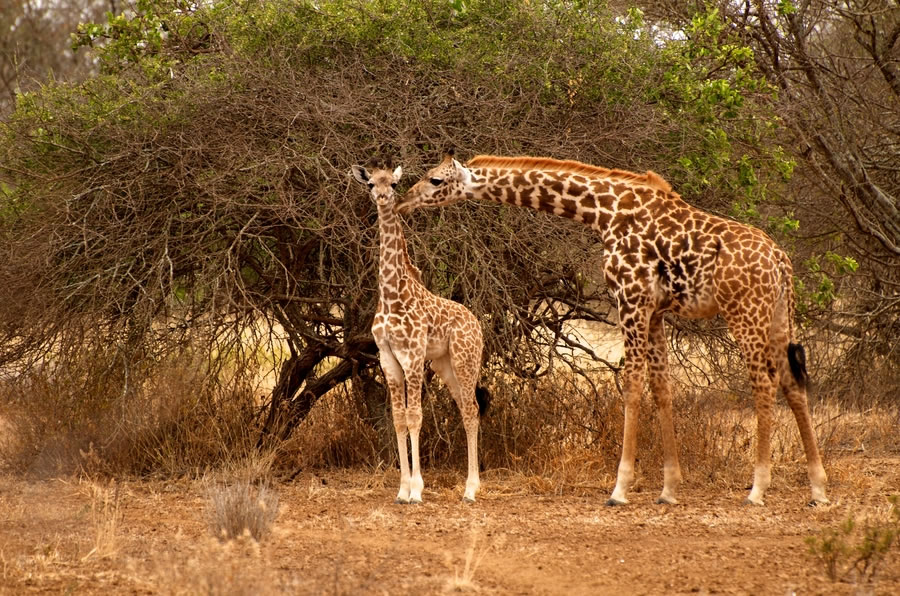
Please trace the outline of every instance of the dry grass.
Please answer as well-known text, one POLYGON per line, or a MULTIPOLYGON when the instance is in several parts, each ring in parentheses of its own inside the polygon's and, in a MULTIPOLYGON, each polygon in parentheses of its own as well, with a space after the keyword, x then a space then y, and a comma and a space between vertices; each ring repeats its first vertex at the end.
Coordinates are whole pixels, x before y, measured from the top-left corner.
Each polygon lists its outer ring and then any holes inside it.
POLYGON ((460 592, 469 591, 480 591, 479 587, 474 581, 474 576, 486 554, 490 551, 491 545, 483 546, 479 547, 479 540, 482 533, 477 526, 473 525, 469 533, 469 544, 465 551, 464 559, 461 571, 457 566, 453 566, 453 576, 449 578, 445 590, 450 591, 460 592))
MULTIPOLYGON (((303 470, 353 466, 368 466, 375 484, 387 485, 397 466, 396 442, 388 404, 371 404, 351 386, 339 386, 321 398, 289 440, 262 454, 255 449, 257 404, 251 382, 212 383, 201 373, 196 361, 172 362, 125 396, 102 392, 98 384, 87 402, 74 410, 68 409, 88 387, 63 371, 33 375, 25 382, 0 384, 0 460, 13 470, 43 477, 74 472, 92 479, 128 474, 217 478, 218 485, 270 486, 277 476, 289 478, 303 470)), ((495 375, 490 382, 492 408, 482 421, 479 454, 486 477, 515 479, 523 490, 549 494, 586 494, 613 483, 621 448, 623 407, 614 377, 597 375, 592 383, 559 373, 533 382, 495 375)), ((675 381, 675 421, 685 482, 743 488, 752 476, 751 458, 757 422, 747 395, 733 393, 725 386, 696 389, 675 381)), ((862 411, 833 401, 814 401, 813 419, 830 474, 835 474, 828 460, 845 453, 888 454, 896 451, 896 429, 900 424, 900 410, 895 406, 871 406, 862 411)), ((422 465, 433 486, 458 487, 464 474, 466 457, 465 433, 456 406, 443 386, 436 379, 426 387, 421 442, 422 465)), ((635 490, 655 490, 662 482, 662 456, 656 410, 648 393, 641 408, 635 490)), ((805 478, 804 454, 791 412, 781 404, 776 410, 773 444, 774 480, 805 478)))
POLYGON ((214 486, 209 489, 209 524, 211 533, 223 541, 231 540, 246 536, 252 537, 257 542, 262 541, 271 532, 273 524, 278 512, 278 494, 271 488, 263 484, 254 486, 249 482, 244 480, 221 486, 214 486))
MULTIPOLYGON (((632 507, 611 509, 601 506, 611 485, 595 479, 598 488, 572 488, 577 475, 574 464, 559 495, 553 494, 555 480, 517 472, 490 470, 483 475, 483 491, 474 507, 458 503, 463 474, 437 467, 429 475, 425 505, 416 508, 391 504, 397 473, 383 468, 307 472, 279 486, 279 517, 266 539, 259 543, 247 534, 223 542, 211 534, 204 506, 209 504, 208 486, 203 480, 138 480, 112 485, 94 482, 36 481, 0 475, 0 594, 30 591, 98 593, 237 594, 420 592, 553 593, 574 587, 575 594, 621 586, 629 593, 689 592, 695 586, 718 592, 785 593, 789 581, 798 593, 852 593, 847 585, 832 587, 820 562, 807 553, 804 541, 852 515, 863 525, 864 511, 876 522, 887 512, 885 496, 897 492, 897 457, 876 460, 856 452, 829 463, 829 474, 836 467, 832 506, 813 509, 805 507, 805 478, 780 479, 765 509, 740 507, 742 491, 704 482, 688 483, 679 507, 662 508, 651 505, 653 495, 636 495, 632 507), (104 523, 115 509, 117 488, 120 511, 115 523, 112 557, 90 554, 112 524, 104 523)), ((865 591, 892 593, 900 581, 896 549, 879 566, 872 584, 861 585, 865 591)))
POLYGON ((148 588, 167 594, 193 596, 197 594, 205 594, 211 596, 261 596, 297 593, 297 586, 279 579, 270 559, 270 554, 256 541, 246 536, 224 542, 207 536, 197 538, 185 556, 170 550, 154 559, 140 575, 147 579, 148 588))
POLYGON ((88 378, 74 369, 45 367, 0 382, 0 462, 21 473, 44 477, 76 473, 87 477, 112 476, 127 474, 196 475, 213 463, 251 452, 255 440, 254 421, 257 412, 253 386, 236 375, 222 375, 217 379, 205 372, 201 363, 189 358, 160 363, 142 382, 134 381, 126 390, 106 378, 88 378))
MULTIPOLYGON (((479 455, 487 478, 514 479, 523 491, 547 494, 585 494, 613 485, 621 447, 623 406, 612 379, 594 389, 584 384, 549 379, 527 385, 510 382, 492 385, 492 409, 482 422, 479 455)), ((751 479, 756 429, 755 413, 745 396, 720 389, 693 390, 680 385, 676 390, 675 420, 680 456, 686 483, 698 485, 720 484, 730 488, 745 488, 751 479)), ((387 407, 381 420, 363 420, 347 396, 332 393, 325 397, 285 446, 281 457, 304 469, 354 465, 372 466, 374 475, 382 478, 397 467, 395 439, 387 407)), ((858 451, 875 455, 895 452, 895 433, 900 421, 900 409, 891 406, 870 407, 863 412, 831 402, 814 402, 811 409, 820 447, 832 475, 830 460, 848 452, 858 451)), ((423 466, 431 484, 452 487, 459 485, 464 474, 466 451, 465 436, 455 405, 442 387, 434 383, 428 390, 424 401, 425 417, 421 438, 423 466)), ((775 482, 806 482, 805 456, 792 412, 780 400, 775 412, 772 446, 775 482)), ((656 409, 647 393, 642 404, 634 490, 656 490, 662 483, 662 453, 656 409)))
POLYGON ((94 531, 94 547, 82 558, 85 560, 93 556, 104 558, 110 558, 115 556, 117 552, 117 536, 121 519, 120 508, 120 484, 111 481, 106 487, 91 483, 91 520, 94 531))

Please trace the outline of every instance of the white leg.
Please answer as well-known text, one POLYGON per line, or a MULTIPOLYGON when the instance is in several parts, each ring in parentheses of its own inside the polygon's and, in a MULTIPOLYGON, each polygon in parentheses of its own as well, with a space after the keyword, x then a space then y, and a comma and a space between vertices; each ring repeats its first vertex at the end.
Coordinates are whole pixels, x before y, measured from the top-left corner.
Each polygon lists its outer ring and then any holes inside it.
MULTIPOLYGON (((795 417, 804 447, 808 465, 808 475, 811 486, 812 496, 811 505, 829 503, 826 493, 827 476, 820 456, 809 410, 806 389, 798 384, 788 369, 781 372, 781 387, 795 417)), ((787 365, 782 368, 787 369, 787 365)))
MULTIPOLYGON (((475 496, 480 486, 478 456, 478 442, 479 414, 477 402, 475 396, 475 382, 474 375, 470 373, 465 376, 465 383, 461 383, 450 358, 445 356, 432 361, 431 367, 442 379, 456 402, 462 417, 467 439, 468 467, 468 472, 463 501, 470 503, 475 502, 475 496)), ((480 368, 480 359, 473 367, 476 371, 480 368)), ((451 350, 453 344, 451 339, 451 350)))
POLYGON ((379 355, 382 368, 388 386, 391 403, 392 414, 397 440, 400 469, 400 485, 395 502, 404 504, 409 502, 410 496, 410 476, 409 459, 407 449, 407 438, 408 434, 406 410, 405 384, 403 370, 401 366, 390 350, 389 346, 380 346, 379 355))
POLYGON ((759 362, 761 358, 757 357, 748 358, 748 368, 750 369, 751 383, 755 399, 757 422, 757 445, 754 469, 754 479, 752 489, 743 503, 757 505, 764 505, 764 495, 771 482, 771 436, 774 417, 773 412, 775 393, 775 388, 770 377, 766 371, 765 361, 759 362))
POLYGON ((757 463, 754 468, 754 481, 750 493, 743 503, 755 505, 764 505, 764 495, 771 482, 771 472, 769 463, 757 463))
POLYGON ((406 415, 406 424, 409 431, 412 461, 412 467, 409 479, 409 503, 421 503, 424 484, 420 467, 419 438, 423 417, 421 398, 424 361, 420 358, 416 362, 404 363, 404 369, 407 382, 406 391, 407 398, 406 415))

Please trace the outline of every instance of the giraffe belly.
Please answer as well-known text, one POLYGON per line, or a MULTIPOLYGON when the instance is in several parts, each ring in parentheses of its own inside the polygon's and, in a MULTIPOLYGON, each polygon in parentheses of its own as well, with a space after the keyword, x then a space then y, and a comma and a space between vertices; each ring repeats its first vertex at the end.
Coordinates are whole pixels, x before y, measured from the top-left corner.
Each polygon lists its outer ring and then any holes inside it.
POLYGON ((720 310, 713 297, 682 298, 671 302, 667 308, 661 309, 682 317, 690 319, 704 319, 714 317, 720 310))
MULTIPOLYGON (((720 310, 715 295, 713 286, 705 281, 706 277, 702 275, 695 279, 690 279, 680 276, 661 275, 657 281, 659 311, 672 313, 682 317, 691 319, 710 318, 716 315, 720 310)), ((660 271, 664 271, 664 267, 659 267, 660 271)))
POLYGON ((426 348, 425 360, 433 360, 442 357, 448 352, 449 346, 449 337, 441 335, 443 336, 429 336, 426 348))

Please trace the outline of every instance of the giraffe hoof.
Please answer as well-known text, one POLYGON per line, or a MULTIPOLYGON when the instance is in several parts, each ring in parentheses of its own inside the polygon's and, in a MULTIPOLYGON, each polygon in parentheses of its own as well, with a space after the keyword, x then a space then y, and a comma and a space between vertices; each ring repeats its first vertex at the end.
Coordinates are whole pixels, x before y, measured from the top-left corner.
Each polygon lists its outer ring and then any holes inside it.
POLYGON ((401 505, 405 505, 410 503, 410 501, 402 499, 398 497, 398 498, 395 499, 394 503, 397 504, 401 505))
POLYGON ((627 504, 627 502, 618 500, 613 498, 611 498, 607 500, 605 504, 607 507, 611 507, 622 506, 627 504))
POLYGON ((420 499, 410 499, 408 502, 408 504, 413 505, 420 505, 424 502, 420 499))
POLYGON ((746 498, 742 501, 742 505, 747 506, 764 506, 764 502, 763 501, 755 502, 748 498, 746 498))
POLYGON ((475 498, 463 497, 462 502, 468 504, 474 504, 475 502, 475 498))
POLYGON ((669 497, 658 497, 655 502, 656 504, 665 505, 677 505, 678 503, 676 499, 669 497))
POLYGON ((811 499, 807 504, 808 507, 817 507, 821 505, 826 505, 831 503, 828 499, 821 500, 811 499))

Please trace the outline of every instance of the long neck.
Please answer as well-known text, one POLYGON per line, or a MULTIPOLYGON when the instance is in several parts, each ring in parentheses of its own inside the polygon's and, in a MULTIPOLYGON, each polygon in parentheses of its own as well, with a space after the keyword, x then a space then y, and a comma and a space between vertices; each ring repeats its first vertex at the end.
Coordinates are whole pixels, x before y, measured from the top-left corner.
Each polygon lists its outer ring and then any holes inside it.
POLYGON ((654 195, 650 189, 633 185, 630 181, 614 175, 614 170, 609 176, 549 170, 475 166, 470 170, 472 174, 469 188, 473 191, 474 198, 530 208, 581 222, 594 228, 602 233, 606 231, 616 213, 635 209, 642 200, 654 195))
POLYGON ((398 292, 402 280, 416 277, 415 271, 410 262, 401 220, 391 207, 379 205, 378 209, 380 242, 379 277, 379 283, 380 291, 383 295, 385 291, 398 292))

